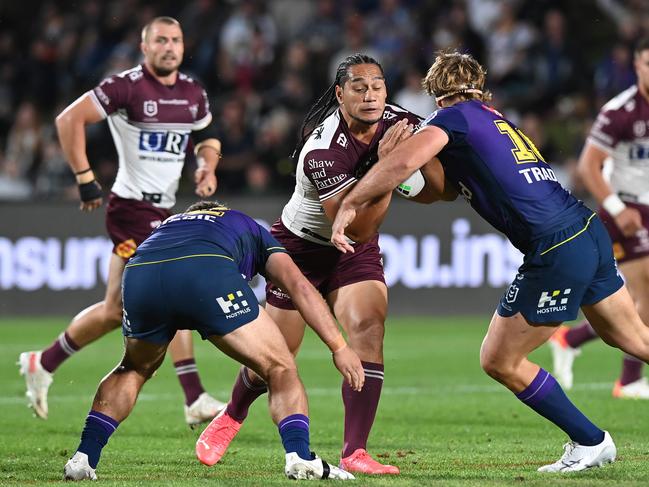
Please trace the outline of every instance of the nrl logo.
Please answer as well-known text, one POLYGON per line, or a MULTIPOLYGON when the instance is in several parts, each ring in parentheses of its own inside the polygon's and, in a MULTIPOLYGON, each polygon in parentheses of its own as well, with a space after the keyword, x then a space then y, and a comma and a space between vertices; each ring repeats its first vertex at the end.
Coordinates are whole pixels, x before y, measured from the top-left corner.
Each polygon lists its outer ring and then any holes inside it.
POLYGON ((193 104, 188 107, 189 110, 193 119, 195 120, 197 116, 198 110, 198 104, 193 104))
POLYGON ((515 284, 511 284, 507 291, 506 296, 505 298, 508 303, 512 303, 516 301, 517 295, 519 291, 519 287, 515 284))
POLYGON ((155 100, 146 100, 143 104, 143 111, 145 115, 151 117, 155 116, 158 112, 158 108, 157 103, 155 100))

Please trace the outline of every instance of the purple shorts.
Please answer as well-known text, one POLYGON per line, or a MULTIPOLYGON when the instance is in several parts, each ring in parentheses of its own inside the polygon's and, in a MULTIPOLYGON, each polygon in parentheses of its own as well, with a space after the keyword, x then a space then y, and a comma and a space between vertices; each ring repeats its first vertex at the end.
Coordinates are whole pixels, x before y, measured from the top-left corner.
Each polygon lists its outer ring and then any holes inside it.
MULTIPOLYGON (((285 248, 304 275, 322 295, 326 296, 337 289, 350 284, 365 281, 375 280, 385 283, 382 262, 378 240, 378 234, 366 243, 354 245, 355 253, 343 254, 334 247, 322 245, 308 241, 299 237, 286 228, 279 219, 271 228, 271 233, 285 248)), ((284 291, 269 282, 266 287, 266 298, 268 303, 278 308, 291 310, 295 308, 291 299, 284 291)))
POLYGON ((142 243, 171 213, 165 209, 155 207, 148 202, 122 198, 111 192, 106 210, 106 228, 109 236, 114 244, 113 253, 127 261, 135 253, 136 247, 142 243))
POLYGON ((638 210, 641 214, 642 222, 644 228, 637 233, 632 237, 625 237, 617 226, 612 216, 601 207, 598 211, 599 215, 605 226, 610 236, 613 243, 613 249, 614 255, 619 264, 644 257, 649 255, 649 206, 625 201, 626 205, 638 210))

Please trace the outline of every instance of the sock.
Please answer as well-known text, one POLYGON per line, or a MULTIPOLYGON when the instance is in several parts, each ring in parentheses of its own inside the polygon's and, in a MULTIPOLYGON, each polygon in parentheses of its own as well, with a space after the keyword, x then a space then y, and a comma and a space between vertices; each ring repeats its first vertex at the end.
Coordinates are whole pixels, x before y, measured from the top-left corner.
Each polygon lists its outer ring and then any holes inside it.
POLYGON ((553 376, 548 372, 541 368, 537 375, 526 389, 516 395, 516 397, 536 412, 555 424, 567 434, 571 440, 586 446, 591 446, 601 443, 605 433, 586 418, 567 397, 553 376))
POLYGON ((232 390, 232 396, 227 406, 227 414, 241 424, 247 416, 250 405, 261 395, 268 391, 265 383, 256 383, 251 381, 247 373, 247 367, 242 367, 238 375, 232 390))
POLYGON ((362 390, 358 393, 352 389, 347 382, 343 380, 342 394, 345 411, 344 434, 344 444, 342 454, 343 459, 359 448, 366 449, 367 440, 376 415, 384 378, 384 368, 383 364, 367 362, 362 362, 365 373, 365 382, 362 390))
POLYGON ((182 360, 174 363, 175 370, 185 395, 185 403, 188 407, 195 402, 201 394, 205 392, 200 380, 195 361, 192 357, 191 359, 182 360))
POLYGON ((578 348, 585 343, 594 339, 598 337, 597 333, 588 322, 584 320, 583 322, 567 331, 565 337, 566 341, 570 347, 574 348, 578 348))
POLYGON ((642 377, 642 370, 644 366, 644 362, 628 354, 624 354, 623 361, 622 370, 620 378, 620 382, 623 386, 636 381, 642 377))
POLYGON ((296 452, 300 458, 307 460, 311 460, 310 444, 309 437, 309 418, 301 414, 293 414, 285 418, 278 423, 278 428, 286 453, 296 452))
POLYGON ((72 340, 67 332, 63 332, 59 336, 47 349, 42 352, 41 357, 41 366, 47 371, 51 373, 55 371, 60 365, 64 361, 81 348, 72 340))
POLYGON ((84 429, 81 436, 81 442, 76 450, 88 455, 89 464, 95 470, 99 461, 102 449, 107 443, 110 437, 114 432, 120 423, 108 416, 96 411, 92 410, 87 415, 84 429))

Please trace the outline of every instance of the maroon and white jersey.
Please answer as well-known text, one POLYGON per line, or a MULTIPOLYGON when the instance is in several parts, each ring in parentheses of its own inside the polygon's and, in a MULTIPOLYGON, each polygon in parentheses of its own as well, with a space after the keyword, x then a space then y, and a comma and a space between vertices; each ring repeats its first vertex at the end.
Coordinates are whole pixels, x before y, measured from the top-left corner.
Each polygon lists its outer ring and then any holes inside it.
POLYGON ((613 191, 620 194, 623 199, 649 204, 649 103, 639 91, 637 85, 635 85, 616 96, 603 106, 592 128, 587 141, 608 153, 613 161, 613 167, 610 183, 613 191))
POLYGON ((378 127, 370 144, 366 144, 356 139, 351 133, 339 109, 326 118, 322 124, 315 129, 306 142, 300 153, 296 170, 296 183, 293 195, 283 210, 281 218, 284 225, 293 233, 306 240, 325 245, 332 245, 329 241, 332 233, 332 223, 326 216, 322 206, 322 202, 337 195, 357 181, 356 173, 358 166, 372 156, 376 161, 379 142, 388 128, 405 117, 415 126, 421 121, 419 117, 397 106, 387 104, 382 119, 378 123, 378 127))
POLYGON ((89 93, 101 114, 107 118, 119 158, 119 168, 112 191, 122 198, 148 201, 157 207, 170 208, 175 204, 175 198, 191 131, 204 129, 212 119, 206 92, 198 83, 186 75, 179 73, 175 84, 171 87, 162 84, 141 65, 104 80, 89 93))

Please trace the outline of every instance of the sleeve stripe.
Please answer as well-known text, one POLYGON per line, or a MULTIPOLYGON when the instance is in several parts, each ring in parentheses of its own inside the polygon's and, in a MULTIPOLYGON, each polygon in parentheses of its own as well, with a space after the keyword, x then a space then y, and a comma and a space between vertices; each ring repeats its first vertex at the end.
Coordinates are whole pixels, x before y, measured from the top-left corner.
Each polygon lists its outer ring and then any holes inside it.
POLYGON ((212 115, 209 111, 206 116, 200 120, 196 121, 192 126, 192 130, 201 130, 208 126, 212 120, 212 115))
POLYGON ((334 196, 344 189, 345 188, 356 182, 357 180, 356 178, 352 177, 345 183, 339 186, 335 189, 331 191, 320 196, 320 201, 324 201, 334 196))
POLYGON ((93 90, 89 90, 88 93, 89 94, 91 99, 94 103, 103 119, 106 119, 108 116, 103 106, 100 102, 93 90))
POLYGON ((589 136, 586 141, 588 143, 602 150, 608 154, 610 154, 609 155, 613 153, 613 148, 603 143, 597 139, 592 136, 589 136))

